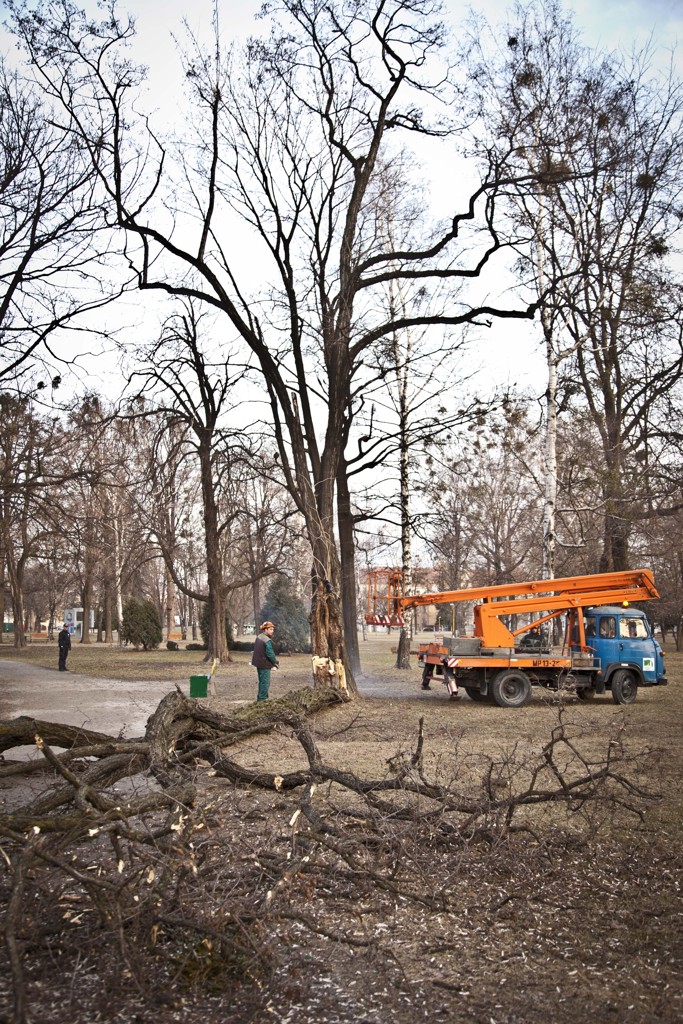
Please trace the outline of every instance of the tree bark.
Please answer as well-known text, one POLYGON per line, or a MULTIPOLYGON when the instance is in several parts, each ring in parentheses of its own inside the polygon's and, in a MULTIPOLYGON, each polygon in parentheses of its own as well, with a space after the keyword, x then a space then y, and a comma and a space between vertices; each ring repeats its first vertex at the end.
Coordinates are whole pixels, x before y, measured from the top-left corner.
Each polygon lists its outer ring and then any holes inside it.
POLYGON ((174 596, 175 590, 172 575, 167 571, 165 575, 166 595, 165 620, 166 639, 168 639, 173 629, 174 623, 173 615, 174 611, 174 596))
POLYGON ((218 514, 213 477, 213 470, 210 445, 211 441, 210 435, 202 434, 199 438, 199 453, 207 568, 209 627, 206 661, 229 662, 231 658, 227 643, 225 620, 225 600, 218 514))
POLYGON ((112 593, 111 580, 105 581, 104 600, 104 642, 112 645, 113 641, 112 614, 112 593))
POLYGON ((5 548, 13 611, 14 625, 14 647, 19 648, 26 647, 26 640, 24 624, 23 575, 23 566, 22 559, 16 560, 13 545, 9 542, 5 548))
POLYGON ((314 546, 314 567, 312 573, 312 599, 309 620, 311 629, 313 681, 315 688, 333 688, 356 695, 357 691, 354 675, 347 660, 343 631, 343 621, 339 594, 340 570, 335 544, 330 545, 328 538, 320 537, 314 546))
MULTIPOLYGON (((92 606, 92 600, 93 584, 92 571, 90 565, 86 564, 84 576, 82 595, 83 617, 80 643, 89 645, 91 643, 89 622, 92 606)), ((90 558, 86 552, 86 559, 90 558)))
POLYGON ((341 572, 341 593, 345 644, 348 661, 354 676, 361 672, 361 667, 358 634, 357 584, 355 554, 354 520, 345 459, 341 457, 337 475, 337 516, 341 572))
POLYGON ((5 567, 6 569, 4 547, 0 544, 0 644, 5 644, 5 614, 6 610, 5 601, 5 567))
MULTIPOLYGON (((410 498, 410 459, 408 429, 409 414, 408 397, 408 378, 411 366, 412 340, 408 331, 406 349, 402 355, 399 345, 398 333, 393 336, 394 354, 399 392, 399 422, 400 496, 400 510, 403 590, 404 596, 412 593, 412 560, 410 498)), ((404 624, 401 628, 395 667, 401 670, 411 669, 410 654, 412 635, 412 615, 407 613, 404 624)), ((402 306, 406 306, 403 295, 399 287, 398 291, 402 306)))

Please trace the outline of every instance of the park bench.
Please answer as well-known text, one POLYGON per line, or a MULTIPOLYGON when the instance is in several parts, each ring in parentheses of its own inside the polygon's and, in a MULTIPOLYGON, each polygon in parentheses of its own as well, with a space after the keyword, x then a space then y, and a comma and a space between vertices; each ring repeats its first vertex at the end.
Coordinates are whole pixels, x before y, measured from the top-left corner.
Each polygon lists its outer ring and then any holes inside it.
POLYGON ((33 631, 29 631, 26 635, 26 639, 31 643, 36 642, 50 642, 53 638, 49 637, 48 633, 44 631, 37 632, 33 631))

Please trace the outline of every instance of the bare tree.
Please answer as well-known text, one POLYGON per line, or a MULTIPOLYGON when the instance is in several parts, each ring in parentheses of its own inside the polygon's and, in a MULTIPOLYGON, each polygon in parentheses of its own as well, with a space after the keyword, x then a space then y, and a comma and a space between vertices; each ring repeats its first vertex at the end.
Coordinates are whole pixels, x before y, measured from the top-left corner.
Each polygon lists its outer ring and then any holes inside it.
POLYGON ((227 591, 247 586, 274 571, 273 564, 261 561, 252 574, 248 565, 239 578, 225 579, 222 541, 243 506, 220 501, 231 489, 234 475, 253 472, 254 454, 245 431, 227 430, 226 419, 238 402, 237 391, 246 385, 245 369, 228 350, 215 360, 206 354, 201 334, 208 334, 208 327, 189 302, 184 310, 167 320, 158 343, 153 345, 144 364, 132 374, 131 381, 137 390, 136 400, 149 399, 151 403, 139 414, 158 418, 161 428, 147 468, 157 496, 154 531, 172 582, 194 600, 208 603, 209 621, 207 659, 230 660, 225 630, 227 591), (199 474, 208 593, 192 590, 178 572, 174 557, 177 540, 176 509, 179 464, 188 455, 196 460, 199 474), (163 457, 158 449, 158 442, 166 444, 163 457))
MULTIPOLYGON (((369 364, 374 356, 375 378, 367 377, 353 393, 356 454, 346 453, 338 475, 338 514, 347 646, 350 650, 350 625, 357 648, 356 577, 349 566, 352 547, 346 540, 348 518, 352 525, 365 519, 396 518, 400 539, 402 576, 405 594, 412 593, 412 536, 415 520, 411 507, 412 477, 418 449, 445 442, 457 428, 484 410, 480 403, 463 393, 466 381, 459 367, 465 345, 465 332, 443 332, 426 326, 397 329, 379 339, 366 359, 369 364), (362 480, 366 476, 374 481, 364 492, 364 510, 351 511, 349 479, 362 480)), ((410 178, 405 155, 380 166, 370 191, 373 195, 372 212, 376 242, 390 252, 405 248, 421 219, 426 205, 425 191, 403 185, 410 178)), ((387 318, 393 321, 408 317, 428 300, 422 281, 407 281, 398 276, 388 279, 383 292, 387 318)), ((400 630, 396 668, 409 669, 412 622, 410 617, 400 630)), ((453 293, 453 282, 448 280, 446 287, 453 293)))
POLYGON ((187 79, 194 87, 191 121, 197 136, 181 149, 165 146, 132 101, 142 75, 118 53, 134 31, 110 5, 106 21, 95 25, 66 3, 55 0, 42 6, 39 20, 12 5, 16 26, 48 93, 65 104, 70 124, 93 160, 116 222, 128 238, 128 257, 137 270, 139 288, 190 297, 220 311, 257 358, 271 409, 281 463, 288 488, 306 524, 313 555, 311 627, 318 685, 344 679, 353 687, 345 655, 340 603, 339 560, 333 529, 334 494, 353 385, 371 345, 396 331, 424 324, 457 325, 490 316, 531 317, 534 305, 515 309, 453 300, 428 304, 407 316, 389 317, 375 298, 389 279, 423 282, 467 279, 481 275, 502 245, 495 226, 496 195, 502 172, 499 160, 491 162, 479 187, 443 227, 421 224, 408 245, 396 251, 379 245, 366 211, 369 189, 383 152, 420 135, 451 135, 454 125, 430 119, 429 108, 454 98, 440 58, 446 37, 431 0, 368 0, 327 4, 314 0, 265 6, 278 28, 268 42, 251 42, 239 61, 223 54, 218 43, 208 55, 196 44, 187 58, 187 79), (238 249, 230 251, 225 217, 232 209, 251 226, 263 249, 262 266, 274 290, 260 300, 248 297, 238 249), (476 220, 481 229, 473 257, 464 256, 465 229, 476 220), (171 227, 163 204, 174 211, 171 227))
POLYGON ((58 124, 36 86, 8 70, 4 60, 0 60, 0 333, 1 342, 0 379, 6 386, 37 366, 45 368, 53 388, 60 384, 54 361, 65 358, 57 343, 63 328, 78 329, 76 318, 92 312, 108 301, 116 290, 107 286, 112 261, 111 242, 97 197, 96 172, 79 136, 68 123, 58 124))
POLYGON ((425 487, 430 506, 428 541, 438 560, 447 587, 453 588, 536 577, 542 561, 540 535, 542 495, 540 436, 538 428, 518 407, 508 404, 503 414, 482 419, 473 439, 461 438, 443 453, 443 467, 433 466, 429 483, 425 487))
POLYGON ((0 444, 0 542, 13 608, 15 647, 25 646, 26 611, 24 597, 24 582, 27 569, 46 543, 50 543, 63 528, 61 489, 75 475, 68 458, 68 440, 58 423, 42 415, 31 400, 17 398, 6 392, 0 395, 0 410, 3 426, 0 444))
POLYGON ((517 5, 507 30, 505 46, 478 55, 475 78, 488 98, 484 107, 497 138, 492 144, 513 155, 520 165, 536 170, 537 187, 511 191, 513 218, 529 232, 529 248, 520 252, 520 272, 543 295, 542 318, 549 372, 545 537, 547 573, 553 574, 556 482, 555 433, 560 393, 568 387, 582 395, 601 440, 604 527, 600 570, 627 569, 633 516, 633 463, 655 406, 666 401, 683 368, 683 326, 678 299, 681 278, 671 257, 678 253, 683 163, 683 87, 672 72, 654 73, 647 48, 628 58, 594 53, 581 44, 575 27, 557 3, 517 5), (563 362, 562 379, 556 377, 563 362))
POLYGON ((38 424, 24 404, 4 395, 2 399, 3 432, 2 439, 2 473, 0 483, 0 500, 3 556, 7 572, 13 609, 14 629, 14 645, 19 648, 25 645, 25 626, 23 580, 27 560, 34 551, 42 530, 31 501, 36 474, 37 442, 38 424))

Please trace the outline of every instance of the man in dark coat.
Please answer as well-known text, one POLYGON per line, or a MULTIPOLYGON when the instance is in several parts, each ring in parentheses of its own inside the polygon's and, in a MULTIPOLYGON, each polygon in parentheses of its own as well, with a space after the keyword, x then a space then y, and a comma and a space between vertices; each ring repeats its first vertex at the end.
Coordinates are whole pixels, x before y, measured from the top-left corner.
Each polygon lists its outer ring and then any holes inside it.
POLYGON ((254 651, 251 664, 257 668, 258 678, 258 688, 257 701, 268 700, 271 672, 273 667, 277 668, 279 663, 272 644, 272 638, 275 627, 272 622, 266 621, 260 625, 260 632, 255 641, 254 651))
POLYGON ((69 652, 71 649, 71 638, 67 624, 64 624, 58 635, 59 657, 59 671, 67 671, 66 667, 66 663, 69 652))

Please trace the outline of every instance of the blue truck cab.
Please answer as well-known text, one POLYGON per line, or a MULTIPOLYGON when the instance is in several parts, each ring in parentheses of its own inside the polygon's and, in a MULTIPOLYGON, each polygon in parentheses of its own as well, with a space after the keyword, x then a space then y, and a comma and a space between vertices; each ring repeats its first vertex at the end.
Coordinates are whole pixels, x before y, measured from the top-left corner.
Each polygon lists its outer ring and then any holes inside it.
MULTIPOLYGON (((593 678, 594 684, 592 692, 603 693, 609 689, 616 704, 629 704, 636 700, 638 686, 666 685, 668 681, 665 672, 664 654, 659 644, 655 639, 645 614, 638 609, 626 606, 603 606, 585 609, 584 624, 586 642, 599 662, 599 669, 593 678)), ((584 697, 592 695, 590 691, 586 691, 584 697)))

